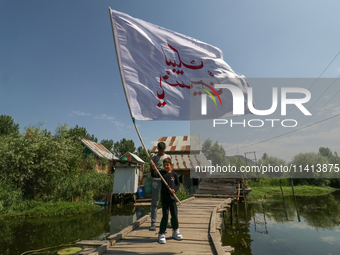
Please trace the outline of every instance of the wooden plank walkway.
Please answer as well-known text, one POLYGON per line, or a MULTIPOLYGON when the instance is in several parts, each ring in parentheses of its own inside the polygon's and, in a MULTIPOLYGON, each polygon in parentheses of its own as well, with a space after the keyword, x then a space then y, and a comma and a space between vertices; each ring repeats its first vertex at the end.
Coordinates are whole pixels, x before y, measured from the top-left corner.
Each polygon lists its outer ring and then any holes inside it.
POLYGON ((167 229, 167 244, 158 244, 158 238, 159 224, 162 217, 161 210, 158 210, 157 221, 157 231, 148 231, 151 224, 150 217, 137 228, 126 235, 112 246, 107 247, 107 250, 102 254, 107 255, 118 254, 125 255, 148 254, 161 254, 165 255, 176 254, 205 254, 216 254, 215 249, 209 237, 209 228, 210 218, 214 208, 225 201, 225 198, 196 198, 178 206, 179 227, 184 239, 179 242, 171 237, 172 233, 172 229, 167 229))

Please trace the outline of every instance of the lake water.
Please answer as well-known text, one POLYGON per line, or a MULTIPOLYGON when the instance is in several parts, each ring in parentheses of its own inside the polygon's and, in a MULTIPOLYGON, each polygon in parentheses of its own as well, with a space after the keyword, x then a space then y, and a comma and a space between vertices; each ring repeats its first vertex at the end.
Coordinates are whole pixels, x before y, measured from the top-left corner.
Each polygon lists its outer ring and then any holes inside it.
MULTIPOLYGON (((296 197, 297 211, 293 197, 285 197, 285 205, 280 195, 273 199, 256 203, 248 203, 246 211, 243 203, 239 203, 238 216, 236 216, 236 207, 233 208, 233 218, 232 225, 228 214, 225 218, 225 229, 222 236, 223 245, 229 245, 235 248, 233 255, 276 255, 299 254, 318 255, 322 254, 329 255, 340 254, 340 191, 325 196, 311 197, 296 197)), ((19 255, 26 251, 57 246, 35 254, 56 254, 58 250, 70 246, 58 246, 64 244, 73 244, 79 240, 103 240, 110 235, 118 232, 125 227, 149 212, 149 207, 135 207, 131 205, 113 206, 110 211, 104 209, 100 213, 57 218, 39 218, 0 220, 0 255, 19 255)))
POLYGON ((225 229, 222 235, 222 241, 223 245, 229 245, 235 248, 233 255, 285 255, 289 254, 314 255, 333 255, 340 254, 340 192, 338 191, 328 195, 313 197, 296 197, 296 203, 292 196, 285 197, 285 203, 283 203, 282 197, 278 196, 271 200, 254 203, 248 203, 246 211, 244 203, 239 203, 238 216, 236 216, 236 205, 233 209, 233 221, 231 222, 229 213, 225 217, 225 229))
POLYGON ((33 254, 57 254, 57 251, 72 246, 63 246, 63 244, 73 244, 78 241, 83 240, 104 240, 110 235, 118 232, 124 228, 149 212, 150 207, 135 207, 131 205, 118 206, 116 205, 111 207, 111 212, 107 209, 97 213, 80 215, 69 217, 47 218, 27 218, 25 219, 19 218, 7 220, 0 220, 0 255, 19 255, 27 251, 51 247, 55 247, 48 249, 33 254))

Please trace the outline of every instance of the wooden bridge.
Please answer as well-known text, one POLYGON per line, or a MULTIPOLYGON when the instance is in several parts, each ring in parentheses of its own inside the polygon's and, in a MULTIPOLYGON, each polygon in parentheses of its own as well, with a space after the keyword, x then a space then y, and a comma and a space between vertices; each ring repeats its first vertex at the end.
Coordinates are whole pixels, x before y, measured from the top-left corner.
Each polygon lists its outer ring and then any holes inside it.
MULTIPOLYGON (((233 248, 229 246, 222 247, 221 242, 220 230, 223 223, 223 213, 228 209, 229 205, 232 201, 232 198, 197 198, 193 197, 183 201, 178 207, 178 214, 180 231, 183 236, 183 240, 179 241, 172 238, 172 229, 167 229, 167 240, 166 244, 158 244, 158 231, 148 231, 151 224, 150 215, 146 215, 133 224, 124 229, 118 233, 110 236, 107 241, 100 241, 101 246, 95 249, 84 251, 79 254, 100 255, 106 255, 121 254, 125 255, 148 254, 162 254, 166 255, 175 254, 189 254, 187 255, 200 254, 205 255, 209 254, 226 255, 233 251, 233 248)), ((159 208, 157 218, 157 228, 162 217, 162 212, 159 208)), ((92 240, 79 242, 76 244, 83 244, 90 243, 92 240)))

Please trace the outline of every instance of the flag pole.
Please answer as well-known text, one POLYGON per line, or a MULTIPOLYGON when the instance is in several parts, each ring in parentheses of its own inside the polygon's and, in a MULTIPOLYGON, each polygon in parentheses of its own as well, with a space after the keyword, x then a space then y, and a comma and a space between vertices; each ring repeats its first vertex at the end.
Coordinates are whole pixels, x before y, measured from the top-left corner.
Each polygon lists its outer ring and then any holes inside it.
MULTIPOLYGON (((117 47, 116 39, 117 33, 115 33, 115 27, 113 23, 112 12, 111 14, 111 9, 109 6, 109 11, 110 15, 111 25, 113 36, 115 47, 117 60, 119 68, 121 78, 125 95, 129 109, 130 115, 132 120, 138 136, 147 155, 150 160, 151 164, 154 168, 161 179, 168 189, 171 190, 171 188, 160 173, 152 159, 149 154, 146 148, 137 126, 135 122, 135 118, 133 117, 130 105, 128 100, 127 93, 125 85, 125 78, 123 74, 121 65, 120 64, 120 53, 117 47)), ((178 198, 175 194, 173 194, 176 200, 181 204, 180 200, 178 198)))

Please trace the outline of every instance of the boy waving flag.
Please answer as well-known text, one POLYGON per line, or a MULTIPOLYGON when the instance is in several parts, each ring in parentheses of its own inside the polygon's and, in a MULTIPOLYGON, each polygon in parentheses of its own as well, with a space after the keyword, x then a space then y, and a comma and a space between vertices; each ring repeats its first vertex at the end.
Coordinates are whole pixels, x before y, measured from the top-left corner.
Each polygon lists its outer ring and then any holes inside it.
POLYGON ((176 200, 180 202, 175 193, 179 186, 178 176, 174 171, 172 174, 172 162, 164 160, 165 173, 160 173, 147 151, 137 127, 135 120, 193 120, 210 118, 211 119, 234 116, 234 109, 234 103, 238 101, 238 107, 242 110, 235 113, 240 114, 249 113, 247 101, 248 83, 244 76, 233 71, 223 59, 223 54, 221 50, 204 42, 195 39, 130 16, 124 13, 113 10, 109 8, 118 62, 123 86, 132 119, 138 135, 155 171, 163 182, 161 192, 163 216, 159 234, 159 243, 166 243, 165 234, 169 210, 172 216, 171 224, 173 229, 173 238, 180 240, 184 237, 179 233, 176 200), (212 108, 213 102, 216 108, 207 112, 207 107, 212 108), (208 103, 207 94, 211 99, 208 103))

